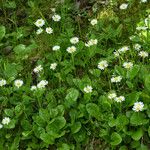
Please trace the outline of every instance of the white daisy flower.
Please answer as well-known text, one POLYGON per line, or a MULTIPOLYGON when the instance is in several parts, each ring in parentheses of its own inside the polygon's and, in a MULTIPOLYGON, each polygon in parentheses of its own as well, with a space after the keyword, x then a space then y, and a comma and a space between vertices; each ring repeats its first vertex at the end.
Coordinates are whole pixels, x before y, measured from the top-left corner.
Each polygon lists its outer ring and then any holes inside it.
POLYGON ((108 62, 105 60, 102 61, 98 63, 98 67, 100 70, 104 70, 107 66, 108 68, 108 62))
POLYGON ((46 33, 51 34, 53 33, 53 29, 51 27, 47 27, 46 29, 46 33))
POLYGON ((41 29, 40 27, 36 32, 37 35, 41 34, 43 31, 42 27, 41 29))
POLYGON ((51 11, 54 12, 56 11, 56 8, 51 8, 51 11))
POLYGON ((144 57, 148 57, 148 53, 144 51, 140 51, 138 55, 141 57, 146 58, 144 57))
POLYGON ((48 81, 44 80, 40 81, 37 85, 37 88, 41 88, 39 89, 45 88, 45 87, 48 83, 48 81))
POLYGON ((33 70, 33 72, 38 73, 42 71, 43 69, 44 68, 40 65, 36 66, 33 70))
POLYGON ((4 128, 3 127, 2 123, 1 125, 0 123, 0 129, 4 128))
POLYGON ((117 97, 116 93, 114 91, 113 93, 109 93, 108 96, 109 99, 113 99, 117 97))
POLYGON ((137 43, 137 44, 134 45, 134 47, 138 52, 141 48, 141 45, 137 43))
POLYGON ((52 70, 55 70, 57 66, 57 63, 52 63, 50 66, 51 71, 52 70))
POLYGON ((92 24, 90 25, 94 25, 92 26, 96 25, 98 21, 96 20, 98 19, 92 19, 90 23, 92 24))
POLYGON ((123 96, 118 96, 120 97, 116 97, 113 99, 117 102, 118 102, 122 103, 120 102, 125 101, 125 97, 123 96))
POLYGON ((18 79, 19 80, 15 80, 14 82, 14 85, 18 88, 19 88, 23 85, 23 81, 18 79))
POLYGON ((116 77, 112 77, 111 80, 112 83, 117 83, 121 81, 122 79, 122 77, 120 76, 114 76, 116 77))
POLYGON ((115 57, 119 57, 119 52, 117 51, 114 52, 115 57))
POLYGON ((128 38, 131 40, 133 40, 135 37, 135 35, 133 35, 128 38))
POLYGON ((135 102, 133 107, 132 110, 136 112, 142 111, 144 106, 143 102, 135 102))
POLYGON ((4 124, 8 125, 10 122, 10 118, 9 117, 5 117, 2 121, 2 124, 6 125, 4 124))
POLYGON ((57 22, 60 21, 61 18, 62 17, 57 14, 56 14, 52 16, 52 19, 57 22))
POLYGON ((124 62, 123 65, 123 67, 127 69, 131 69, 133 67, 133 63, 131 62, 124 62))
POLYGON ((2 79, 0 81, 0 85, 1 87, 7 84, 6 80, 2 79))
POLYGON ((31 87, 31 91, 33 91, 37 89, 38 88, 34 85, 32 86, 31 87))
POLYGON ((122 4, 121 4, 119 8, 122 10, 123 10, 127 9, 128 5, 129 4, 124 3, 122 4))
POLYGON ((70 46, 72 47, 68 47, 66 51, 69 53, 74 53, 76 51, 76 47, 74 46, 70 46))
POLYGON ((46 22, 42 19, 38 19, 34 24, 38 27, 42 27, 45 23, 46 22))
POLYGON ((139 26, 141 27, 136 27, 136 29, 140 31, 141 30, 147 30, 149 28, 145 26, 139 26))
POLYGON ((120 53, 124 53, 129 50, 129 47, 127 46, 123 46, 122 48, 118 49, 119 54, 120 53))
POLYGON ((60 48, 60 46, 56 45, 54 46, 53 46, 52 50, 55 51, 59 50, 60 48))
POLYGON ((92 39, 87 42, 89 43, 85 43, 85 46, 88 47, 95 45, 97 45, 98 41, 97 39, 92 39))
POLYGON ((77 37, 72 37, 70 40, 71 43, 73 44, 77 44, 79 42, 79 38, 77 37))
POLYGON ((148 1, 146 0, 141 0, 142 3, 146 3, 148 1))
POLYGON ((86 85, 88 86, 84 87, 84 92, 87 93, 91 93, 93 88, 91 87, 93 86, 86 85))

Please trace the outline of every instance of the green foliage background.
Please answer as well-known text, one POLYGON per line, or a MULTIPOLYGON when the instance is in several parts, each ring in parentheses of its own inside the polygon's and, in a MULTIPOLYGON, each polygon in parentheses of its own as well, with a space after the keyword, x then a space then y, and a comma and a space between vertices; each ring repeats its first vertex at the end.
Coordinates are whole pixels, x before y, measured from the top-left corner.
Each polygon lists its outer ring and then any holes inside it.
POLYGON ((0 150, 51 150, 55 149, 62 150, 115 150, 146 150, 150 149, 150 127, 149 123, 150 113, 150 73, 149 58, 144 59, 140 59, 133 47, 134 44, 139 43, 144 51, 150 52, 150 34, 149 29, 145 31, 137 31, 136 26, 144 26, 144 20, 150 13, 150 2, 142 3, 138 0, 115 0, 102 2, 101 0, 78 1, 68 0, 15 0, 11 1, 7 0, 0 1, 0 36, 0 78, 6 79, 8 84, 4 87, 0 87, 0 117, 1 121, 5 116, 10 117, 11 122, 0 130, 0 150), (51 35, 44 33, 37 35, 34 23, 38 18, 43 18, 46 22, 46 27, 51 26, 55 32, 51 35), (69 39, 75 36, 79 37, 80 41, 77 45, 77 51, 72 57, 66 52, 66 48, 71 46, 69 39), (111 90, 115 90, 120 95, 124 95, 126 100, 120 104, 108 99, 108 94, 111 90), (45 90, 30 91, 31 85, 34 85, 45 78, 49 83, 45 90), (118 58, 114 57, 113 52, 125 45, 130 46, 130 51, 118 58), (134 112, 132 109, 133 104, 139 100, 145 104, 143 112, 134 112), (109 68, 103 71, 99 70, 97 67, 98 62, 104 59, 109 62, 109 68), (115 85, 110 82, 110 78, 114 74, 123 76, 122 83, 115 85), (61 16, 61 21, 57 23, 51 20, 53 13, 50 8, 56 8, 56 12, 61 16), (131 61, 135 64, 132 70, 127 71, 121 66, 124 61, 131 61), (88 48, 83 44, 92 38, 98 39, 98 45, 88 48), (14 88, 13 81, 18 78, 24 81, 24 86, 18 89, 14 88), (44 70, 39 76, 33 73, 33 69, 39 64, 43 65, 44 70), (89 95, 82 90, 87 85, 93 86, 93 92, 89 95), (49 69, 50 63, 57 62, 59 67, 54 71, 49 69), (120 11, 119 7, 122 3, 129 3, 128 9, 120 11), (95 26, 92 26, 89 20, 97 17, 99 23, 95 26), (56 52, 52 51, 53 45, 60 45, 61 49, 56 52), (134 34, 134 38, 130 39, 134 34))

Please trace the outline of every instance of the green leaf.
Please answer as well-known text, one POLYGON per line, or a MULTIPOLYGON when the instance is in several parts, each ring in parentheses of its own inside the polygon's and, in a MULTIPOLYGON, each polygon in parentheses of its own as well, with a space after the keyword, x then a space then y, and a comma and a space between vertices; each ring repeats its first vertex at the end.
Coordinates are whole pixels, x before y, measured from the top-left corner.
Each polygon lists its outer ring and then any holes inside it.
POLYGON ((121 143, 122 141, 122 139, 120 135, 116 132, 114 132, 113 134, 112 132, 111 139, 111 143, 109 144, 113 145, 117 145, 121 143))
POLYGON ((73 136, 75 140, 75 141, 80 142, 84 141, 86 138, 87 131, 86 131, 82 128, 78 133, 74 134, 73 135, 73 136))
POLYGON ((120 115, 122 114, 118 115, 118 116, 116 120, 118 126, 124 126, 128 124, 129 122, 128 118, 124 115, 120 115))
POLYGON ((98 69, 90 69, 89 71, 92 75, 96 77, 100 77, 101 71, 98 69))
POLYGON ((50 135, 51 134, 45 133, 43 132, 40 136, 41 139, 46 143, 51 145, 54 144, 55 138, 50 135))
POLYGON ((69 144, 63 143, 60 148, 59 146, 57 150, 70 150, 70 146, 68 145, 69 144))
POLYGON ((8 125, 6 125, 4 126, 8 129, 12 129, 15 128, 16 119, 15 121, 13 118, 13 121, 12 119, 8 125))
POLYGON ((21 127, 25 130, 31 130, 32 128, 32 127, 31 123, 27 120, 23 119, 21 122, 21 127))
POLYGON ((51 108, 49 111, 49 117, 51 118, 55 118, 58 114, 58 110, 56 109, 51 108))
POLYGON ((99 119, 100 111, 98 105, 97 105, 94 103, 89 103, 86 105, 86 109, 90 116, 95 117, 97 119, 99 119))
POLYGON ((150 125, 148 129, 148 134, 150 138, 150 125))
POLYGON ((16 136, 14 139, 14 140, 10 148, 10 150, 18 150, 19 146, 20 138, 20 136, 16 136))
POLYGON ((127 146, 122 146, 118 149, 121 150, 128 150, 127 146))
POLYGON ((9 8, 15 9, 16 8, 16 4, 15 1, 8 1, 4 3, 4 7, 9 8))
POLYGON ((24 55, 24 54, 26 47, 25 45, 21 44, 18 45, 13 49, 15 53, 15 54, 20 55, 24 55))
POLYGON ((143 135, 143 131, 140 127, 137 131, 133 131, 133 134, 130 136, 136 141, 140 140, 140 139, 143 135))
POLYGON ((68 93, 66 97, 65 98, 65 104, 68 108, 69 107, 73 106, 76 102, 79 96, 79 91, 76 89, 72 88, 67 91, 68 93))
POLYGON ((7 78, 15 77, 14 78, 17 76, 18 72, 20 72, 22 70, 22 66, 19 65, 14 63, 6 63, 8 64, 4 64, 4 73, 7 78))
POLYGON ((115 71, 116 71, 118 75, 125 77, 126 72, 125 71, 122 67, 118 66, 115 66, 115 71))
POLYGON ((140 96, 141 92, 140 92, 135 91, 131 93, 126 96, 126 105, 130 107, 131 106, 137 101, 138 101, 138 100, 140 96))
POLYGON ((131 79, 130 80, 134 79, 137 75, 140 69, 140 66, 136 65, 134 65, 133 68, 127 71, 127 78, 131 79))
POLYGON ((116 126, 116 121, 113 117, 111 120, 110 118, 108 124, 111 128, 112 127, 116 126))
POLYGON ((50 118, 50 115, 47 109, 42 109, 42 107, 39 111, 39 115, 44 121, 49 122, 50 118))
POLYGON ((81 124, 80 122, 76 122, 71 126, 71 130, 72 134, 76 133, 80 130, 82 125, 81 124))
POLYGON ((31 45, 27 47, 23 44, 20 44, 18 45, 13 49, 17 57, 17 58, 24 59, 28 58, 28 55, 31 53, 32 49, 36 48, 36 45, 32 44, 31 45))
POLYGON ((59 132, 59 130, 60 130, 65 126, 66 122, 65 118, 61 116, 58 117, 53 119, 52 120, 49 124, 48 124, 46 128, 47 132, 51 132, 51 131, 55 132, 59 132))
POLYGON ((142 144, 136 149, 139 150, 149 150, 149 147, 146 145, 142 144))
POLYGON ((147 90, 150 91, 150 75, 146 76, 144 84, 147 90))
POLYGON ((141 113, 134 112, 131 117, 130 120, 130 122, 131 124, 136 126, 141 125, 147 124, 149 121, 150 120, 145 119, 145 115, 141 113))
POLYGON ((6 30, 5 31, 5 26, 0 26, 0 41, 4 38, 6 30))
POLYGON ((5 109, 4 111, 6 115, 6 116, 13 117, 14 113, 14 110, 12 109, 5 109))

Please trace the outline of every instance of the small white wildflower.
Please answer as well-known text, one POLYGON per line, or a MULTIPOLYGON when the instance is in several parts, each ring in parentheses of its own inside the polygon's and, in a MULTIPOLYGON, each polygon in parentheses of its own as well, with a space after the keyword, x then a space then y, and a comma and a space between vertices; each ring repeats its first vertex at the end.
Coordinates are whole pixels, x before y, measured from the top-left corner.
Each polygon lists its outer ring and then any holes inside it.
POLYGON ((33 70, 33 72, 38 73, 42 71, 43 69, 44 68, 40 65, 36 66, 33 70))
POLYGON ((117 51, 114 52, 115 57, 119 57, 119 52, 117 51))
POLYGON ((18 79, 19 80, 15 80, 14 82, 14 85, 18 88, 19 88, 23 85, 23 81, 18 79))
POLYGON ((52 70, 55 70, 57 66, 57 63, 52 63, 50 66, 51 71, 52 70))
POLYGON ((61 18, 62 17, 56 14, 52 16, 52 19, 57 22, 60 21, 61 18))
POLYGON ((137 44, 134 45, 134 47, 138 52, 141 48, 141 45, 137 43, 137 44))
POLYGON ((149 28, 145 26, 139 26, 141 27, 136 27, 137 30, 147 30, 149 28))
POLYGON ((60 48, 60 46, 56 45, 54 46, 53 46, 52 50, 55 51, 59 50, 60 48))
POLYGON ((51 11, 54 12, 56 11, 56 8, 51 8, 51 11))
POLYGON ((89 42, 93 45, 97 45, 98 41, 97 39, 91 39, 89 42))
POLYGON ((74 46, 70 46, 72 47, 68 47, 66 51, 69 53, 74 53, 76 51, 76 47, 74 46))
POLYGON ((100 70, 104 70, 107 66, 108 68, 108 62, 105 60, 102 61, 98 63, 98 67, 100 70))
POLYGON ((125 97, 123 96, 118 96, 120 97, 116 97, 113 99, 117 102, 120 102, 125 101, 125 97))
POLYGON ((123 65, 123 67, 127 69, 131 69, 133 67, 133 63, 131 62, 124 62, 123 65))
POLYGON ((127 9, 128 5, 129 4, 124 3, 122 4, 121 4, 119 8, 122 10, 123 10, 127 9))
POLYGON ((92 19, 90 23, 92 24, 90 25, 94 25, 92 26, 96 25, 98 21, 96 20, 98 19, 92 19))
POLYGON ((136 112, 142 111, 144 106, 143 102, 135 102, 133 107, 132 110, 136 112))
POLYGON ((117 77, 112 77, 111 80, 112 83, 117 83, 121 81, 122 79, 122 77, 120 76, 115 76, 117 77))
POLYGON ((85 46, 88 47, 95 45, 97 45, 98 41, 97 39, 92 39, 87 42, 89 43, 85 43, 85 46))
POLYGON ((31 87, 31 91, 33 91, 37 89, 38 88, 34 85, 32 86, 31 87))
POLYGON ((4 124, 8 125, 10 122, 10 118, 9 117, 5 117, 2 121, 2 124, 6 125, 4 124))
POLYGON ((37 35, 41 34, 43 31, 42 27, 41 29, 40 27, 36 32, 37 35))
POLYGON ((38 27, 42 27, 45 23, 46 22, 42 19, 38 19, 34 24, 38 27))
POLYGON ((4 128, 3 127, 2 123, 1 125, 0 123, 0 129, 4 128))
POLYGON ((1 87, 7 84, 6 80, 2 79, 0 81, 0 85, 1 87))
POLYGON ((145 20, 144 21, 146 26, 148 26, 149 22, 149 18, 145 18, 145 20))
POLYGON ((109 93, 108 96, 109 99, 113 99, 117 97, 116 93, 112 92, 114 93, 109 93))
POLYGON ((41 88, 39 89, 44 88, 45 88, 45 87, 48 83, 48 81, 44 80, 40 81, 37 85, 37 88, 41 88))
POLYGON ((127 46, 123 46, 122 48, 118 49, 119 54, 120 53, 124 53, 129 50, 129 47, 127 46))
POLYGON ((77 44, 79 42, 79 38, 77 37, 72 37, 70 40, 71 43, 73 44, 77 44))
POLYGON ((86 85, 88 86, 84 87, 84 92, 87 93, 91 93, 93 88, 91 87, 93 86, 86 85))
POLYGON ((146 3, 148 1, 146 0, 141 0, 142 3, 146 3))
POLYGON ((148 57, 148 53, 144 51, 140 51, 138 55, 144 58, 147 57, 148 57))
POLYGON ((133 40, 135 37, 135 35, 133 35, 128 38, 131 40, 133 40))
POLYGON ((53 29, 51 27, 47 27, 46 29, 46 33, 51 34, 53 33, 53 29))

